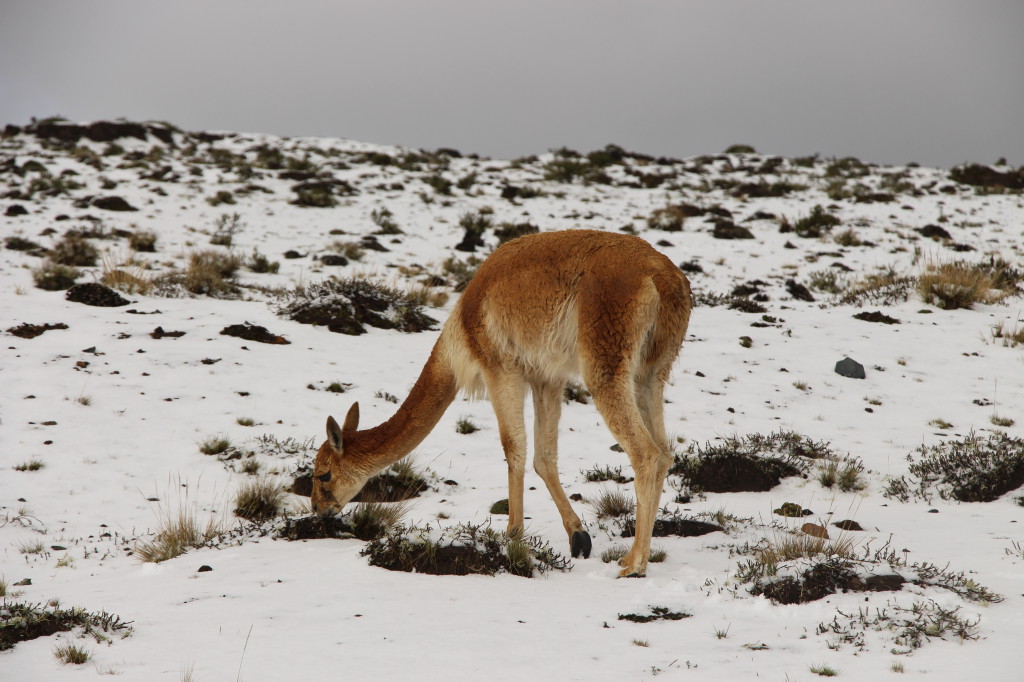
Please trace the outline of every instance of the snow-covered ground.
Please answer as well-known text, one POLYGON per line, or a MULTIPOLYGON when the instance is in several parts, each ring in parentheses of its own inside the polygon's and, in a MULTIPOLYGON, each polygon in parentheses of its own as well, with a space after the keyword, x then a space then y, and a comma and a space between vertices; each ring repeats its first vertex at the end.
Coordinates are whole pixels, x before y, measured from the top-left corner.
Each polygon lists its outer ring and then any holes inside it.
MULTIPOLYGON (((3 332, 0 378, 0 574, 11 600, 104 610, 133 623, 133 635, 104 644, 83 640, 94 656, 83 668, 61 664, 52 653, 57 636, 26 641, 0 655, 0 679, 61 680, 111 674, 133 680, 450 679, 815 679, 811 666, 829 666, 846 679, 1020 680, 1024 624, 1024 510, 1012 492, 991 503, 901 502, 881 494, 889 477, 905 475, 914 448, 998 430, 1020 437, 1024 419, 1024 346, 1006 347, 991 331, 1024 326, 1021 297, 968 310, 941 310, 916 296, 891 304, 842 305, 812 286, 813 302, 791 296, 787 279, 808 285, 832 271, 851 279, 888 268, 916 276, 927 261, 1004 259, 1019 269, 1024 238, 1024 201, 1019 193, 983 194, 936 169, 859 167, 843 176, 841 164, 738 154, 683 160, 635 158, 603 167, 610 183, 547 180, 555 155, 514 162, 437 154, 383 166, 410 151, 342 140, 172 133, 173 144, 120 137, 116 148, 84 138, 62 149, 26 132, 0 140, 0 239, 19 236, 50 248, 67 229, 156 233, 156 252, 133 254, 152 278, 182 267, 193 250, 229 248, 208 243, 222 214, 241 216, 230 250, 246 258, 256 250, 281 264, 276 275, 239 271, 241 299, 126 294, 129 306, 93 308, 33 286, 40 255, 0 248, 0 331, 31 323, 68 325, 28 340, 3 332), (271 290, 359 273, 405 288, 433 273, 452 281, 442 267, 462 238, 461 216, 488 209, 495 224, 531 222, 542 230, 586 228, 635 231, 688 270, 696 293, 728 294, 738 285, 760 279, 766 315, 699 304, 666 397, 669 432, 685 447, 731 436, 793 430, 864 462, 866 489, 847 493, 822 487, 815 476, 788 478, 769 492, 708 494, 682 506, 667 487, 662 504, 689 515, 722 511, 743 520, 726 533, 654 540, 668 555, 642 579, 616 579, 617 565, 600 562, 600 552, 624 541, 603 529, 586 503, 575 503, 595 539, 594 557, 536 578, 400 574, 368 565, 359 539, 289 542, 265 538, 198 549, 159 564, 141 562, 131 551, 178 508, 231 525, 235 489, 250 477, 199 451, 199 443, 218 433, 257 453, 263 471, 284 481, 311 449, 280 456, 257 440, 320 445, 325 418, 360 402, 364 427, 386 419, 415 380, 437 334, 377 330, 351 337, 275 315, 271 290), (899 592, 841 593, 807 604, 781 605, 751 594, 735 577, 744 544, 778 536, 808 520, 856 520, 865 531, 848 533, 861 548, 888 545, 909 561, 948 566, 1005 598, 977 604, 938 587, 909 586, 899 592), (859 611, 893 610, 930 599, 978 619, 976 640, 937 636, 909 654, 896 655, 891 631, 867 631, 863 646, 842 643, 818 626, 859 611), (337 181, 334 208, 292 205, 297 182, 257 163, 274 149, 337 181), (715 239, 711 214, 687 218, 681 232, 653 230, 646 219, 656 210, 679 202, 727 209, 754 239, 715 239), (348 266, 325 266, 315 257, 380 230, 370 214, 386 207, 401 230, 348 266), (778 229, 810 214, 818 204, 843 222, 818 239, 778 229), (291 344, 270 346, 220 334, 224 327, 245 322, 265 327, 291 344), (634 623, 616 618, 656 606, 693 614, 681 620, 634 623), (738 185, 763 182, 798 185, 784 196, 753 198, 738 185), (841 377, 833 366, 847 355, 867 368, 864 380, 841 377), (136 212, 103 211, 85 199, 115 194, 136 212), (836 181, 852 193, 893 192, 893 201, 859 202, 837 191, 836 181), (786 501, 813 510, 810 519, 788 519, 772 513, 786 501), (878 309, 902 322, 890 325, 857 320, 853 314, 878 309), (510 200, 500 196, 507 186, 542 190, 540 196, 510 200), (952 238, 934 242, 916 231, 936 223, 952 238), (862 245, 841 245, 834 236, 851 228, 862 245), (221 191, 233 193, 234 204, 210 205, 221 191), (334 381, 352 384, 344 394, 323 390, 334 381), (185 335, 153 339, 156 327, 185 335), (15 470, 34 459, 44 464, 38 471, 15 470), (47 196, 56 176, 65 189, 47 196)), ((490 405, 459 398, 415 455, 436 488, 415 499, 407 520, 447 525, 488 521, 490 504, 507 496, 505 466, 490 405), (469 436, 455 431, 464 416, 482 428, 469 436)), ((583 470, 628 464, 592 406, 569 402, 562 411, 560 469, 567 491, 590 499, 614 483, 584 483, 583 470)), ((527 530, 568 551, 559 516, 535 473, 527 471, 527 530)), ((112 264, 131 255, 125 239, 89 239, 112 264)), ((450 299, 427 313, 442 322, 459 294, 450 299)), ((477 256, 498 243, 491 230, 477 256)), ((98 279, 100 262, 78 281, 98 279)))

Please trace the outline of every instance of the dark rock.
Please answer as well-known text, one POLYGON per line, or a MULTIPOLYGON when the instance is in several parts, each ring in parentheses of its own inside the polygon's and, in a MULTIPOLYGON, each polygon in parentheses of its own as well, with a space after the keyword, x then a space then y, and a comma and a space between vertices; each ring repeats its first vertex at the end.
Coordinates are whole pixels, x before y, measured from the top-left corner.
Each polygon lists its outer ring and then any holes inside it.
POLYGON ((854 318, 865 321, 887 324, 900 324, 900 320, 886 315, 878 310, 873 312, 863 312, 853 315, 854 318))
POLYGON ((348 259, 343 256, 336 254, 327 254, 320 257, 320 262, 326 266, 345 266, 349 263, 348 259))
POLYGON ((930 224, 916 230, 923 236, 935 240, 949 240, 952 238, 949 232, 940 226, 932 224, 930 224))
POLYGON ((201 565, 197 571, 198 572, 209 572, 213 571, 212 567, 208 565, 201 565))
POLYGON ((696 273, 701 274, 705 273, 701 265, 695 261, 690 261, 688 262, 680 263, 679 266, 680 270, 686 273, 692 274, 696 273))
POLYGON ((296 259, 305 257, 304 255, 294 250, 288 250, 282 255, 286 259, 296 259))
POLYGON ((158 340, 166 337, 177 338, 185 335, 185 332, 181 331, 175 331, 167 332, 162 327, 158 326, 154 331, 150 333, 151 337, 158 340))
POLYGON ((291 343, 281 336, 275 335, 271 333, 264 327, 246 323, 240 324, 230 325, 221 330, 220 334, 231 336, 257 342, 275 345, 286 345, 291 343))
POLYGON ((97 283, 85 283, 72 286, 68 289, 65 296, 66 300, 99 307, 117 307, 126 305, 130 302, 112 289, 97 283))
POLYGON ((836 373, 849 378, 866 379, 866 374, 863 365, 847 357, 836 363, 835 370, 836 373))
POLYGON ((855 521, 851 520, 844 520, 833 523, 832 525, 845 531, 864 531, 861 525, 855 521))
POLYGON ((28 210, 21 204, 10 204, 7 208, 5 212, 5 216, 10 217, 15 217, 28 214, 28 210))
POLYGON ((91 205, 97 208, 113 211, 137 211, 138 209, 132 206, 124 199, 118 196, 107 196, 105 197, 98 197, 91 202, 91 205))

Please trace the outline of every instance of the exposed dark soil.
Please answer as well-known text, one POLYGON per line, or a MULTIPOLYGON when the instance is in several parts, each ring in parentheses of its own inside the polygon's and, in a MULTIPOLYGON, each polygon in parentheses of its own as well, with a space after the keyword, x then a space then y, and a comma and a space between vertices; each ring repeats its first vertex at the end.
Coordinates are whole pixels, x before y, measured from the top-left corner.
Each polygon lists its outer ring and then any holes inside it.
POLYGON ((900 324, 900 320, 889 316, 879 311, 872 312, 863 312, 853 315, 855 319, 872 322, 887 324, 900 324))
POLYGON ((300 517, 287 517, 283 526, 277 531, 277 537, 288 540, 333 539, 345 539, 355 537, 354 529, 345 516, 325 516, 312 515, 300 517))
POLYGON ((158 340, 166 337, 177 338, 185 335, 185 332, 181 331, 165 331, 162 327, 158 326, 154 331, 150 333, 151 337, 158 340))
MULTIPOLYGON (((675 515, 659 517, 655 521, 652 536, 657 537, 679 536, 684 537, 696 537, 719 531, 724 531, 722 527, 715 524, 675 515)), ((623 522, 621 536, 626 538, 635 536, 635 519, 631 518, 623 522)))
POLYGON ((740 454, 732 454, 705 458, 689 458, 679 461, 671 468, 670 473, 684 476, 694 486, 705 492, 721 493, 728 492, 765 492, 779 484, 782 478, 802 474, 798 468, 779 459, 753 457, 740 454))
POLYGON ((129 304, 129 301, 112 289, 97 283, 85 283, 72 286, 68 289, 65 296, 66 300, 99 307, 117 307, 129 304))
POLYGON ((280 345, 286 345, 291 343, 283 337, 273 334, 264 327, 246 323, 227 326, 219 334, 241 338, 246 340, 269 344, 280 345))
POLYGON ((20 338, 29 339, 37 337, 49 330, 69 329, 68 325, 63 323, 36 325, 24 323, 16 327, 9 328, 5 331, 20 338))
POLYGON ((831 560, 816 565, 801 574, 800 578, 787 577, 767 584, 758 583, 750 591, 755 596, 762 594, 778 604, 795 604, 811 602, 839 592, 858 592, 899 591, 907 580, 898 575, 876 575, 865 578, 858 576, 849 564, 841 560, 831 560))
POLYGON ((410 332, 420 332, 434 328, 438 321, 421 312, 421 307, 402 292, 392 290, 364 279, 352 278, 347 280, 330 280, 308 286, 296 292, 291 301, 281 306, 278 312, 297 322, 327 327, 332 332, 354 335, 366 333, 366 326, 410 332))

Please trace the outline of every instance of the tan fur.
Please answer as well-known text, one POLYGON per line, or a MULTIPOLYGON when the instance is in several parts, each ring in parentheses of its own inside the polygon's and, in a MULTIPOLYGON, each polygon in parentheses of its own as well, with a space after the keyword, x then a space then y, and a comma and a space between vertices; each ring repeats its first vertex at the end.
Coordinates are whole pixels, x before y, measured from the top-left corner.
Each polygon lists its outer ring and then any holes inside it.
POLYGON ((411 452, 434 427, 460 389, 472 397, 488 396, 497 416, 501 441, 509 469, 509 530, 523 528, 523 492, 527 436, 522 407, 528 390, 533 394, 535 413, 535 466, 559 510, 568 536, 584 529, 559 483, 557 468, 557 429, 566 380, 581 375, 610 431, 627 452, 634 469, 637 504, 636 535, 630 552, 621 560, 621 575, 644 575, 648 561, 652 529, 671 456, 663 418, 663 388, 686 333, 692 302, 689 283, 679 269, 640 238, 585 229, 524 236, 497 249, 481 266, 454 309, 409 396, 390 420, 366 431, 358 431, 358 405, 354 405, 342 429, 329 419, 328 438, 317 455, 312 503, 317 512, 342 508, 373 474, 411 452))

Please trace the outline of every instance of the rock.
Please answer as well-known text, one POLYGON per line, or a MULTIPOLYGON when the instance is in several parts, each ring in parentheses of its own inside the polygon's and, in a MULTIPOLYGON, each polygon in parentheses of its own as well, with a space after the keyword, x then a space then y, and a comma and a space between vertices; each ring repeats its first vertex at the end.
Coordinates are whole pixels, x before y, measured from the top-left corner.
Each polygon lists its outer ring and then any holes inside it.
POLYGON ((802 508, 801 505, 791 502, 787 502, 782 504, 779 508, 775 509, 773 513, 787 517, 795 517, 808 516, 814 513, 811 510, 802 508))
POLYGON ((730 220, 721 220, 716 222, 713 232, 713 237, 717 239, 754 239, 754 236, 750 230, 742 226, 738 226, 730 220))
POLYGON ((275 345, 286 345, 291 343, 281 336, 275 335, 270 332, 264 327, 246 323, 240 324, 230 325, 221 330, 220 334, 231 336, 257 342, 275 345))
POLYGON ((835 372, 842 376, 859 379, 865 379, 866 375, 863 365, 847 357, 836 363, 835 372))
POLYGON ((200 566, 197 572, 209 572, 213 571, 212 567, 208 565, 203 565, 201 566, 200 566))
POLYGON ((923 236, 935 240, 949 240, 952 238, 949 232, 940 226, 932 224, 930 224, 916 230, 923 236))
POLYGON ((112 211, 119 211, 123 212, 132 211, 137 211, 138 209, 130 205, 126 200, 119 196, 108 196, 104 197, 98 197, 91 202, 91 205, 97 208, 112 211))
POLYGON ((15 217, 28 214, 28 210, 21 204, 10 204, 7 208, 5 212, 5 216, 10 217, 15 217))
POLYGON ((117 307, 126 305, 130 302, 112 289, 97 283, 85 283, 74 285, 67 290, 65 298, 69 301, 82 303, 88 305, 100 307, 117 307))
POLYGON ((847 531, 864 531, 860 524, 855 521, 851 520, 843 520, 833 523, 832 525, 842 530, 847 531))
POLYGON ((343 256, 336 254, 327 254, 320 257, 320 262, 326 266, 345 266, 349 263, 348 259, 343 256))
POLYGON ((811 523, 806 523, 802 525, 801 529, 805 534, 822 539, 829 539, 827 529, 819 525, 811 523))

